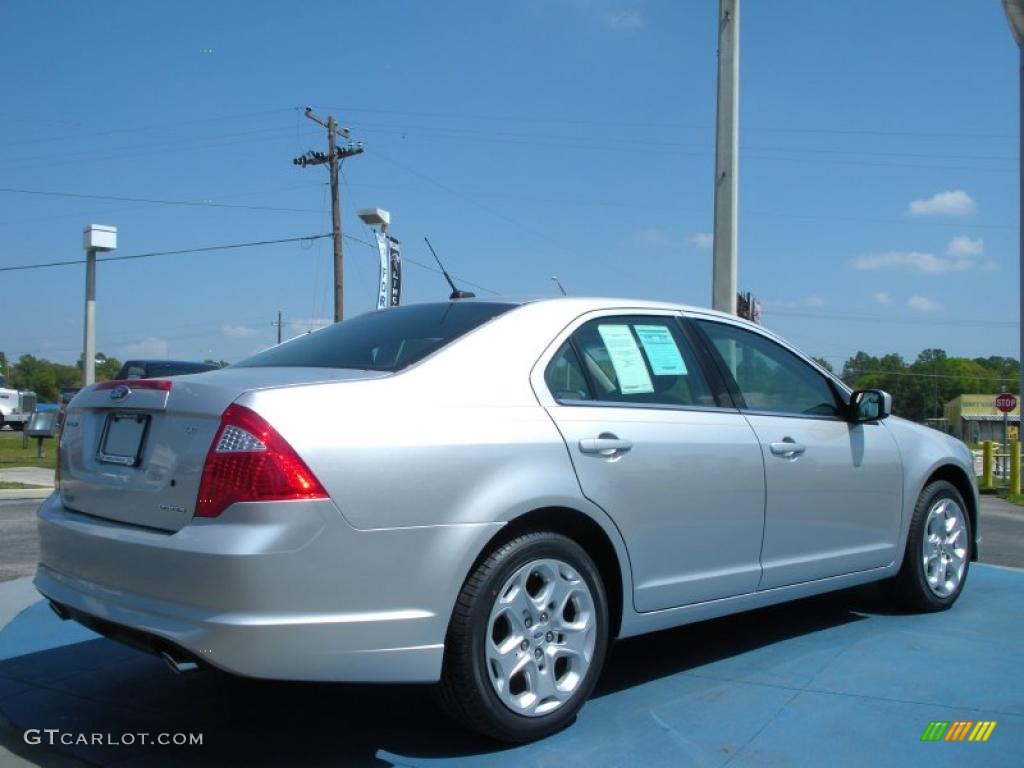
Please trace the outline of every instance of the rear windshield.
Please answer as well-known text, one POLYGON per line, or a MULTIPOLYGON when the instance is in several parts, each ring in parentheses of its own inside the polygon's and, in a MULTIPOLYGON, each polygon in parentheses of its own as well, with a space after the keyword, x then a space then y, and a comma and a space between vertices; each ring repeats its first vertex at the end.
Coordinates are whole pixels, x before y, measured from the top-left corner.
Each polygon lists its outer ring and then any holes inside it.
POLYGON ((412 305, 370 312, 344 321, 270 349, 237 363, 232 367, 321 367, 389 371, 398 371, 422 359, 468 332, 516 306, 508 303, 454 301, 450 302, 412 305))

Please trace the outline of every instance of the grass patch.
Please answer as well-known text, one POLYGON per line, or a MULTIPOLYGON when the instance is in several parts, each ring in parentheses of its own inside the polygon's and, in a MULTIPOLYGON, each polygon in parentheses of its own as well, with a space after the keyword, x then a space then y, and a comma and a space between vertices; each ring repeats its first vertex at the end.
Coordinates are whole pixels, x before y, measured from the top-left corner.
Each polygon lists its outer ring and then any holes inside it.
POLYGON ((37 459, 37 442, 36 438, 30 438, 26 449, 22 447, 22 433, 5 430, 0 432, 0 468, 23 467, 39 467, 55 469, 56 465, 56 443, 54 439, 45 439, 43 442, 45 459, 37 459))
POLYGON ((42 486, 33 485, 15 482, 0 481, 0 490, 25 490, 30 489, 37 490, 41 488, 42 486))

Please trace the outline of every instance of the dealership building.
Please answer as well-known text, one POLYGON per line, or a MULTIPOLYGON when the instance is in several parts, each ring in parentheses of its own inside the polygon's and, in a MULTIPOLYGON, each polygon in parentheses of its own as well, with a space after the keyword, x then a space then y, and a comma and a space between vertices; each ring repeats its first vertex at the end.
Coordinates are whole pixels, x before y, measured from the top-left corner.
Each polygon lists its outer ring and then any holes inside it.
MULTIPOLYGON (((1002 441, 1004 416, 996 407, 996 394, 962 394, 944 405, 944 425, 950 433, 968 443, 973 443, 987 440, 1002 441)), ((1013 441, 1017 440, 1020 418, 1020 402, 1009 414, 1009 440, 1013 441)))

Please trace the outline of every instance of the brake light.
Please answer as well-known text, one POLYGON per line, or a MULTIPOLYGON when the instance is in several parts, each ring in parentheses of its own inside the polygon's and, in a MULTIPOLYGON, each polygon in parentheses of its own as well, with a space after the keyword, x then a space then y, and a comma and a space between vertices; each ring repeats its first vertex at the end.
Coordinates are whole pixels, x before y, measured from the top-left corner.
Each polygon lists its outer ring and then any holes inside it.
POLYGON ((286 440, 268 422, 246 406, 232 404, 223 413, 220 426, 205 461, 195 513, 199 517, 216 517, 235 502, 326 498, 327 494, 318 480, 286 440))
POLYGON ((129 386, 133 390, 149 390, 170 391, 172 387, 173 382, 165 379, 117 379, 101 382, 95 385, 95 391, 113 389, 121 385, 129 386))

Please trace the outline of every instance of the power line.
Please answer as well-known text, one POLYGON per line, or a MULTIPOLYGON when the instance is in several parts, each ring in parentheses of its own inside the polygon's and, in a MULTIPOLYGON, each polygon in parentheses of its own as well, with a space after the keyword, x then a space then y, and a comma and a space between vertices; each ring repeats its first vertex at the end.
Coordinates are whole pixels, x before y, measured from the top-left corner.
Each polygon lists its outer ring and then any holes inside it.
POLYGON ((293 208, 207 202, 159 199, 77 193, 36 190, 0 187, 0 192, 17 194, 103 200, 122 202, 213 208, 243 209, 265 211, 321 213, 313 209, 293 208))
MULTIPOLYGON (((139 259, 158 256, 187 254, 220 250, 225 250, 302 241, 311 241, 323 238, 332 237, 332 233, 231 244, 137 254, 112 256, 97 259, 97 263, 116 261, 139 259)), ((29 264, 4 267, 0 267, 0 272, 5 272, 86 264, 84 259, 71 260, 36 264, 29 264)))
POLYGON ((774 315, 823 319, 845 320, 907 324, 946 325, 984 327, 999 327, 1014 328, 1019 326, 1019 321, 978 321, 954 319, 944 320, 929 318, 904 318, 880 315, 831 313, 823 312, 807 312, 771 309, 771 307, 763 308, 764 315, 774 315))
MULTIPOLYGON (((588 125, 603 129, 611 127, 624 128, 663 128, 675 131, 682 127, 700 131, 713 131, 712 125, 678 122, 668 122, 660 123, 649 121, 614 122, 603 118, 584 118, 566 119, 562 118, 515 115, 477 115, 462 113, 421 112, 345 106, 347 107, 331 107, 350 113, 378 114, 448 120, 465 121, 470 120, 509 123, 542 123, 572 125, 588 125)), ((963 132, 897 131, 867 128, 863 129, 852 128, 806 127, 759 127, 755 125, 743 129, 748 132, 856 135, 918 137, 999 138, 1013 138, 1016 134, 963 132)))
MULTIPOLYGON (((165 130, 190 125, 256 117, 295 111, 299 107, 287 107, 274 109, 232 114, 189 120, 169 122, 164 121, 144 126, 114 128, 84 133, 80 131, 74 134, 55 138, 51 136, 3 142, 0 146, 8 146, 33 143, 47 143, 83 137, 103 136, 115 134, 144 132, 165 130)), ((44 119, 51 119, 48 115, 43 115, 44 119)))
MULTIPOLYGON (((420 262, 404 254, 403 253, 402 258, 403 263, 408 263, 436 274, 443 274, 443 272, 432 265, 420 262)), ((473 287, 490 294, 498 296, 503 295, 499 292, 491 289, 458 276, 455 276, 460 283, 473 287)), ((358 206, 351 192, 351 187, 344 173, 341 173, 341 179, 349 193, 348 197, 354 212, 358 213, 358 206)), ((378 247, 370 242, 347 236, 345 237, 375 250, 378 247)), ((363 224, 363 230, 366 235, 370 234, 366 226, 363 224)))
POLYGON ((877 371, 853 369, 849 373, 856 376, 871 375, 887 375, 916 377, 981 380, 990 381, 1008 381, 1017 378, 1016 374, 1004 376, 978 376, 970 374, 931 374, 912 372, 884 371, 877 371))

